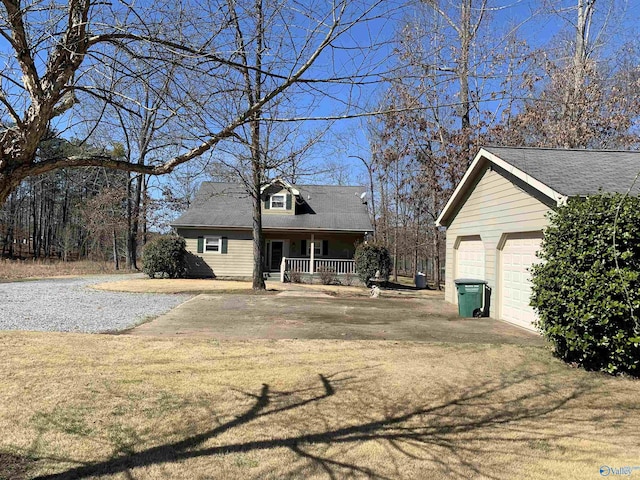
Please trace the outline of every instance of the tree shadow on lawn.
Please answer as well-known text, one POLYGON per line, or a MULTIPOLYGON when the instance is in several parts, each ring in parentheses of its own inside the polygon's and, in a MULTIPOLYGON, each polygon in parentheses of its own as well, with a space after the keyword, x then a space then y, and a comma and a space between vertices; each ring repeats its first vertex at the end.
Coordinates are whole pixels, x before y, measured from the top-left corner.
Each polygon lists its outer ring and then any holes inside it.
MULTIPOLYGON (((311 466, 321 469, 331 479, 354 475, 383 479, 400 477, 348 461, 345 454, 362 442, 379 441, 389 452, 387 466, 399 473, 401 467, 396 457, 426 461, 444 475, 461 477, 476 476, 496 478, 486 466, 478 464, 477 457, 502 453, 494 443, 512 441, 515 431, 520 442, 543 442, 584 434, 576 423, 573 433, 566 430, 561 433, 543 433, 544 429, 528 428, 521 423, 533 420, 541 421, 587 392, 587 385, 559 386, 546 381, 545 374, 512 376, 498 381, 484 382, 449 395, 441 403, 406 409, 397 399, 389 403, 382 418, 308 434, 234 443, 211 447, 200 447, 207 441, 256 420, 317 403, 339 394, 339 386, 352 378, 335 379, 336 374, 327 376, 320 374, 319 379, 323 392, 304 399, 298 397, 318 388, 308 388, 292 391, 272 391, 269 385, 263 384, 258 393, 242 392, 254 399, 253 405, 234 419, 202 433, 177 441, 118 456, 107 460, 75 467, 60 473, 37 477, 41 479, 75 479, 99 475, 123 473, 130 476, 133 469, 211 456, 286 448, 305 461, 293 471, 286 471, 286 477, 295 478, 311 466), (343 447, 339 454, 327 452, 330 447, 343 447), (487 447, 477 447, 477 440, 486 443, 487 447), (325 447, 321 455, 316 451, 325 447)), ((366 395, 360 396, 360 410, 375 415, 372 402, 381 399, 377 393, 374 399, 366 395)), ((47 457, 48 460, 71 462, 75 460, 47 457)), ((527 452, 518 452, 519 458, 527 452)))
POLYGON ((387 290, 406 291, 434 290, 431 287, 420 288, 414 285, 409 285, 396 282, 389 280, 381 285, 383 289, 387 290))
POLYGON ((16 455, 10 453, 0 452, 0 478, 12 480, 20 480, 27 477, 29 469, 34 461, 27 457, 16 455))

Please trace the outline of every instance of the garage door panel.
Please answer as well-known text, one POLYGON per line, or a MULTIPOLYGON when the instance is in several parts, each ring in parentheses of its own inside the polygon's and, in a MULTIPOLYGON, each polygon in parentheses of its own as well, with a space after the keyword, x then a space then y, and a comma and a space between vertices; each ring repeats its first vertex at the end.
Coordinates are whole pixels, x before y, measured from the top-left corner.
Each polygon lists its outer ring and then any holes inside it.
MULTIPOLYGON (((456 250, 455 272, 454 279, 463 278, 485 279, 485 251, 483 241, 477 237, 470 237, 461 239, 456 250)), ((457 304, 457 295, 455 295, 455 301, 457 304)))
POLYGON ((540 233, 534 234, 518 234, 508 237, 505 242, 501 254, 501 277, 500 306, 501 318, 513 323, 530 329, 534 328, 533 323, 536 317, 533 308, 529 306, 531 294, 530 267, 537 259, 535 252, 539 249, 542 238, 540 233))
POLYGON ((465 240, 460 241, 457 251, 456 273, 455 278, 471 278, 484 279, 485 273, 485 255, 484 246, 482 240, 475 239, 465 240))

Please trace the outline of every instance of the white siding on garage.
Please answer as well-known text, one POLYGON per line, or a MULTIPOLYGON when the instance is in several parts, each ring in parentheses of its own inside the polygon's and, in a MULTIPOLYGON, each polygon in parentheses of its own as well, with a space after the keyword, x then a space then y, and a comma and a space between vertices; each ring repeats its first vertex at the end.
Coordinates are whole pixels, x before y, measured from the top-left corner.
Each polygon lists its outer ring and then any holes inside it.
POLYGON ((497 317, 498 302, 496 298, 497 290, 497 247, 504 233, 535 231, 540 231, 548 224, 545 214, 549 211, 549 207, 535 197, 516 186, 514 183, 495 171, 487 167, 480 174, 479 180, 447 229, 447 249, 445 283, 445 297, 448 302, 456 303, 456 291, 454 283, 455 273, 455 246, 459 238, 477 235, 481 238, 485 251, 484 279, 493 291, 492 295, 490 315, 497 317))

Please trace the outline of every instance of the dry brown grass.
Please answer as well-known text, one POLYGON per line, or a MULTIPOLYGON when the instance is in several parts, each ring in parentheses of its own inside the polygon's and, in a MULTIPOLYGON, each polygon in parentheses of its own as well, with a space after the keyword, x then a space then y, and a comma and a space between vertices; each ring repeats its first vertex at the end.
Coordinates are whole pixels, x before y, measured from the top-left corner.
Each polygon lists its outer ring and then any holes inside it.
POLYGON ((91 287, 99 290, 138 293, 209 293, 232 292, 249 292, 252 288, 251 282, 204 279, 153 279, 146 277, 141 278, 133 278, 94 285, 91 287))
MULTIPOLYGON (((92 288, 109 291, 116 291, 138 293, 197 293, 248 292, 252 291, 252 283, 247 281, 222 280, 214 279, 166 279, 134 278, 120 281, 102 283, 92 286, 92 288)), ((266 288, 270 291, 277 291, 309 289, 327 292, 335 294, 351 294, 368 294, 368 290, 363 287, 329 285, 281 283, 277 280, 266 281, 266 288)))
POLYGON ((198 340, 167 340, 70 334, 2 333, 3 360, 0 364, 0 452, 31 461, 28 476, 47 475, 51 478, 307 478, 467 478, 570 479, 599 478, 599 466, 640 464, 640 382, 573 370, 552 359, 544 349, 533 347, 375 342, 289 341, 222 342, 198 340))
POLYGON ((67 262, 55 260, 20 260, 0 259, 0 280, 9 280, 30 279, 50 277, 75 276, 94 274, 104 274, 131 273, 126 270, 114 270, 113 263, 84 260, 67 262))
MULTIPOLYGON (((146 278, 134 278, 99 284, 91 287, 101 290, 140 293, 195 293, 250 292, 252 288, 252 282, 211 279, 152 279, 146 278)), ((266 282, 267 291, 310 290, 320 291, 339 296, 369 296, 369 290, 361 286, 354 286, 282 283, 278 280, 270 280, 266 282)), ((430 290, 422 290, 416 291, 412 290, 400 291, 385 290, 382 295, 387 296, 409 295, 420 296, 441 296, 442 292, 430 290)))

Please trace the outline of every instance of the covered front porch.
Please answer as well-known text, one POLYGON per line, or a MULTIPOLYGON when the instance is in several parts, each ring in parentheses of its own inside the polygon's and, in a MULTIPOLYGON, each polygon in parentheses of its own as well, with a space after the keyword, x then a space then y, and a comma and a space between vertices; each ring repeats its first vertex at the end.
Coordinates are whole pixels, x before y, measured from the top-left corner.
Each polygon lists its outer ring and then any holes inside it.
POLYGON ((327 232, 310 233, 270 232, 265 235, 265 270, 272 272, 280 272, 280 281, 285 281, 288 273, 295 272, 306 275, 311 275, 324 271, 329 271, 339 275, 352 275, 356 273, 354 257, 356 245, 364 240, 363 234, 327 232))
POLYGON ((315 273, 324 271, 333 273, 337 275, 356 275, 355 262, 353 259, 323 259, 301 258, 289 258, 283 257, 280 269, 280 278, 281 282, 285 281, 288 272, 297 272, 301 274, 313 275, 315 273))

